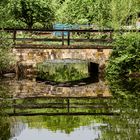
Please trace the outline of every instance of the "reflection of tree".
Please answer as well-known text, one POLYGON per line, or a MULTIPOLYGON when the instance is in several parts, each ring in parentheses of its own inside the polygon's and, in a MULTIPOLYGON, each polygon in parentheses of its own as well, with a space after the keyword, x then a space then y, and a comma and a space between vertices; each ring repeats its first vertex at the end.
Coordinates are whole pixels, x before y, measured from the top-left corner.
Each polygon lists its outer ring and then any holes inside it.
POLYGON ((79 63, 72 63, 68 64, 62 63, 58 64, 56 63, 52 64, 48 63, 42 63, 38 64, 38 77, 43 80, 49 80, 59 82, 71 81, 80 80, 80 79, 88 77, 88 67, 87 62, 83 62, 79 63))
MULTIPOLYGON (((6 106, 7 102, 4 100, 0 100, 0 140, 9 140, 10 136, 10 123, 7 117, 6 116, 4 107, 6 106)), ((3 85, 0 81, 0 98, 4 98, 2 99, 6 98, 6 97, 8 93, 8 85, 3 83, 3 85)))
POLYGON ((133 98, 131 97, 136 98, 140 96, 139 92, 140 94, 140 79, 136 79, 132 78, 125 79, 122 77, 121 76, 118 80, 114 79, 110 79, 110 81, 108 82, 110 86, 110 89, 114 97, 120 98, 121 97, 126 98, 131 98, 129 99, 133 98))
POLYGON ((98 123, 102 122, 102 118, 93 116, 41 116, 43 117, 39 116, 40 117, 36 116, 38 117, 32 117, 20 118, 23 119, 25 122, 25 118, 28 123, 28 126, 31 128, 46 128, 50 130, 55 132, 59 130, 68 134, 69 134, 74 131, 75 128, 79 128, 81 126, 87 126, 91 124, 91 122, 95 122, 98 123))
POLYGON ((12 123, 9 124, 11 124, 10 128, 11 127, 10 131, 11 137, 15 137, 16 135, 16 137, 20 135, 21 133, 25 128, 26 127, 24 123, 21 123, 20 120, 19 122, 17 118, 13 118, 9 120, 12 120, 12 123), (16 119, 16 120, 15 121, 15 119, 16 119), (14 123, 13 124, 13 122, 14 122, 14 123))
POLYGON ((135 139, 133 140, 139 139, 140 131, 139 132, 140 122, 139 118, 140 110, 140 101, 139 97, 140 93, 140 79, 128 79, 120 80, 124 78, 119 77, 121 78, 118 80, 114 79, 110 79, 109 83, 110 87, 110 89, 115 98, 113 102, 114 110, 120 112, 120 116, 110 117, 104 120, 109 125, 105 128, 101 128, 102 130, 102 136, 104 140, 114 140, 118 139, 120 140, 135 139))
MULTIPOLYGON (((6 111, 7 113, 7 108, 6 108, 10 103, 9 101, 5 100, 8 96, 9 97, 10 94, 9 94, 13 89, 12 90, 10 86, 9 85, 9 81, 10 83, 9 79, 3 79, 2 82, 0 80, 0 140, 9 140, 12 135, 16 133, 20 133, 23 128, 23 125, 17 123, 17 125, 14 120, 15 119, 12 119, 8 117, 6 111)), ((9 110, 11 111, 11 107, 9 110)))
POLYGON ((10 136, 10 124, 8 119, 7 118, 7 117, 2 116, 1 112, 2 113, 0 110, 0 140, 9 140, 10 136))

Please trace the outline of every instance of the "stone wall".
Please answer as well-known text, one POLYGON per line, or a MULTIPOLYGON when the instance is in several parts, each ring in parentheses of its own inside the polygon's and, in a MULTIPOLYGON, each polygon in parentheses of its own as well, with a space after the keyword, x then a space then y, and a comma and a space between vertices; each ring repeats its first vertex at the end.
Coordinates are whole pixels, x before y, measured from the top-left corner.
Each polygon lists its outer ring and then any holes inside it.
POLYGON ((88 85, 80 86, 66 87, 53 86, 53 85, 46 84, 43 82, 38 82, 35 80, 29 80, 25 79, 27 80, 20 80, 22 81, 12 80, 14 81, 10 82, 9 87, 10 88, 9 91, 11 91, 12 96, 16 98, 31 97, 42 97, 40 96, 47 97, 83 97, 107 97, 111 96, 111 94, 108 87, 104 81, 100 80, 96 83, 92 83, 88 85))
POLYGON ((36 65, 38 62, 42 62, 46 60, 61 59, 67 59, 65 58, 73 59, 77 59, 86 60, 91 62, 98 63, 100 69, 104 68, 111 52, 111 49, 32 49, 28 48, 24 49, 23 48, 19 48, 17 49, 13 49, 13 53, 15 54, 17 62, 18 61, 23 63, 21 64, 28 65, 33 65, 33 67, 36 67, 36 65))

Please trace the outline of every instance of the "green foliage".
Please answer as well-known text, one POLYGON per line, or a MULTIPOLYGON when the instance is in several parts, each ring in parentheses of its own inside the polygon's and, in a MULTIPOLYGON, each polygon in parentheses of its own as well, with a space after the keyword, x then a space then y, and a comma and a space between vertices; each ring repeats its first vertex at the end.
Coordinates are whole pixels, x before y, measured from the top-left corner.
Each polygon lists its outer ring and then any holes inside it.
POLYGON ((121 75, 125 76, 126 74, 130 74, 134 72, 140 72, 140 34, 138 33, 134 33, 130 32, 132 33, 126 33, 122 35, 120 35, 116 38, 115 47, 113 49, 111 56, 110 56, 108 64, 106 69, 107 77, 117 77, 121 75))
POLYGON ((131 27, 135 28, 137 17, 140 11, 140 1, 138 0, 7 0, 3 0, 1 1, 0 2, 0 26, 5 27, 21 27, 25 28, 26 26, 29 28, 33 28, 31 27, 37 28, 44 27, 44 26, 48 28, 51 27, 54 22, 66 23, 75 24, 92 24, 96 25, 95 28, 109 28, 118 29, 123 28, 127 25, 131 25, 131 27), (39 25, 41 24, 42 26, 39 25))
POLYGON ((3 28, 5 24, 4 22, 6 21, 9 15, 9 10, 8 10, 7 11, 6 13, 6 9, 8 9, 7 7, 7 5, 5 1, 3 0, 1 1, 0 2, 0 28, 3 28))
POLYGON ((138 4, 140 7, 140 2, 138 0, 132 1, 134 0, 111 0, 110 5, 109 16, 110 14, 110 26, 113 28, 117 29, 124 28, 122 27, 128 25, 135 26, 136 21, 137 17, 138 12, 139 14, 140 8, 139 9, 138 4))
POLYGON ((58 11, 58 20, 64 23, 69 23, 76 24, 74 23, 81 24, 91 24, 96 23, 97 25, 102 22, 103 22, 103 20, 101 21, 102 18, 104 18, 104 23, 106 23, 108 19, 109 16, 107 12, 108 12, 109 3, 99 0, 98 1, 94 0, 76 0, 66 0, 62 5, 58 11))
POLYGON ((129 25, 131 25, 135 26, 135 22, 137 18, 137 14, 139 13, 140 9, 140 2, 137 0, 136 1, 130 0, 103 0, 77 0, 66 0, 56 11, 56 17, 57 21, 59 21, 63 23, 80 24, 93 24, 98 25, 99 28, 106 28, 106 27, 118 29, 122 28, 124 25, 128 25, 128 18, 129 20, 129 25))
POLYGON ((12 8, 12 12, 15 18, 16 19, 25 23, 28 27, 30 29, 32 28, 34 24, 38 22, 43 24, 45 26, 49 27, 52 23, 52 22, 54 19, 54 12, 52 8, 47 1, 33 0, 14 0, 11 4, 12 8))
POLYGON ((1 74, 9 70, 13 67, 15 63, 13 55, 11 52, 11 42, 8 42, 6 38, 8 37, 6 33, 3 33, 1 30, 0 35, 0 76, 2 76, 1 74))

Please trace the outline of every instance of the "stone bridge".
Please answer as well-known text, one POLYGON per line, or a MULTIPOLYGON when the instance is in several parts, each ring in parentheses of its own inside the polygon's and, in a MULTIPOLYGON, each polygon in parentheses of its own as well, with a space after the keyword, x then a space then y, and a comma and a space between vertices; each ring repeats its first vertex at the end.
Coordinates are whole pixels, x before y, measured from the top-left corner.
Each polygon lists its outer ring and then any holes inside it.
POLYGON ((104 68, 107 62, 112 49, 102 49, 98 48, 88 49, 73 48, 67 49, 69 48, 63 48, 63 45, 61 49, 56 48, 52 49, 46 48, 21 48, 23 47, 15 48, 14 47, 13 52, 16 57, 16 59, 17 61, 22 63, 23 65, 27 65, 27 66, 31 65, 34 67, 36 67, 36 64, 40 62, 42 62, 46 60, 61 59, 77 59, 84 60, 95 63, 99 64, 99 71, 102 71, 104 68))
MULTIPOLYGON (((17 61, 20 62, 25 65, 32 65, 34 68, 38 62, 42 62, 46 60, 61 59, 76 59, 85 60, 94 63, 99 64, 99 69, 100 71, 104 68, 106 64, 112 49, 114 40, 113 35, 116 33, 122 33, 129 32, 132 30, 111 30, 107 29, 103 30, 91 29, 84 30, 80 29, 76 30, 70 29, 72 30, 58 29, 9 29, 5 29, 1 31, 4 31, 9 34, 10 38, 7 39, 13 40, 13 47, 14 45, 13 53, 15 54, 16 58, 17 61), (57 32, 61 34, 60 36, 55 36, 54 33, 58 33, 57 32), (67 35, 65 36, 64 34, 66 31, 67 35), (83 47, 81 46, 84 45, 83 47)), ((137 30, 133 30, 131 31, 137 32, 137 30)))
POLYGON ((113 36, 114 30, 91 30, 93 29, 87 30, 81 30, 83 29, 74 30, 48 29, 4 29, 5 33, 9 33, 10 38, 7 38, 13 41, 13 52, 16 57, 16 60, 24 65, 36 67, 37 62, 42 62, 46 60, 63 59, 76 59, 85 60, 89 62, 95 63, 99 65, 99 70, 102 70, 105 66, 108 59, 113 46, 112 45, 113 40, 114 42, 113 36), (54 33, 58 33, 57 32, 61 34, 60 36, 55 36, 54 33), (67 35, 65 36, 64 34, 66 31, 67 35))

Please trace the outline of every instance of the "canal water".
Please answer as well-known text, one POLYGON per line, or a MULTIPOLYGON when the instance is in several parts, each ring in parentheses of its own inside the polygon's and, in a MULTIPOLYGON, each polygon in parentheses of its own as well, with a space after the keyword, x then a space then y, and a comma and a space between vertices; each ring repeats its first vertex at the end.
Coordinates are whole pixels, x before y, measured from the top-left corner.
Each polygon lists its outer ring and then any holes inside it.
POLYGON ((70 83, 65 84, 63 83, 53 83, 37 81, 35 78, 31 79, 26 79, 18 80, 15 78, 6 78, 0 80, 0 140, 68 140, 139 140, 140 138, 140 79, 134 79, 129 78, 125 79, 121 78, 117 80, 113 80, 107 81, 102 78, 97 80, 98 79, 88 82, 82 81, 71 85, 70 83))

